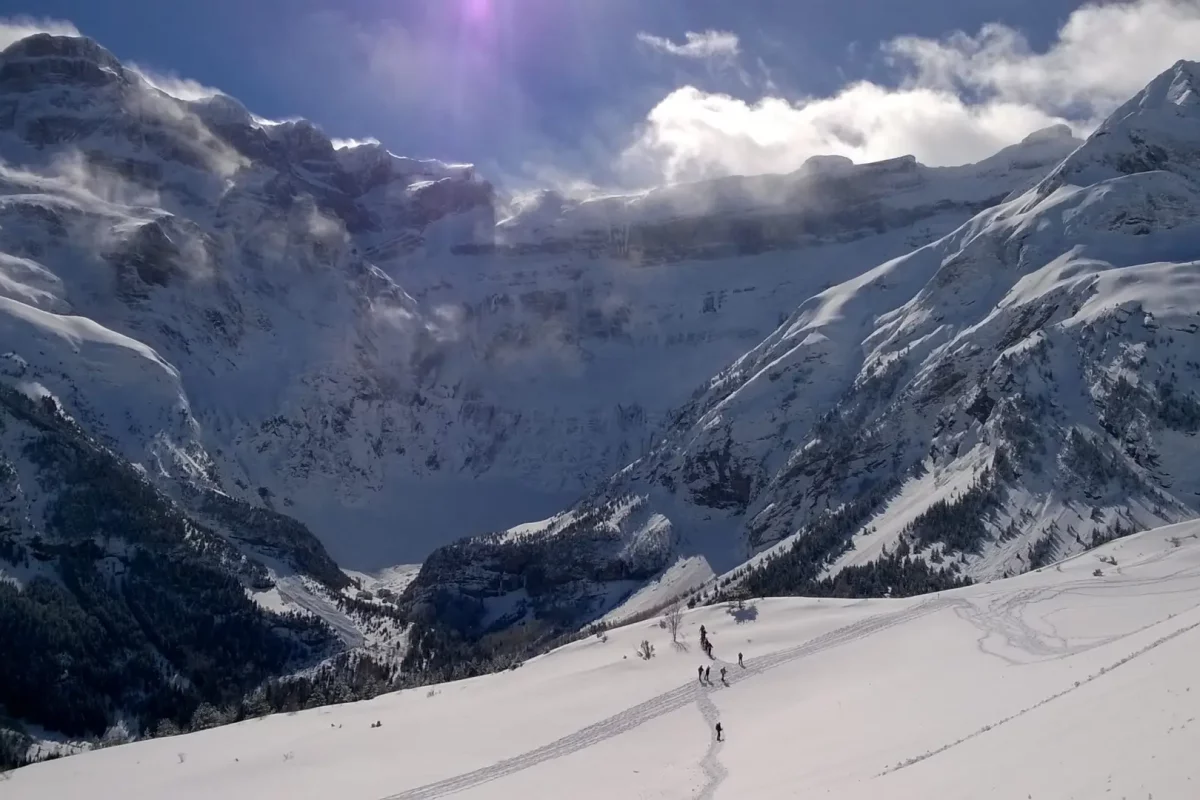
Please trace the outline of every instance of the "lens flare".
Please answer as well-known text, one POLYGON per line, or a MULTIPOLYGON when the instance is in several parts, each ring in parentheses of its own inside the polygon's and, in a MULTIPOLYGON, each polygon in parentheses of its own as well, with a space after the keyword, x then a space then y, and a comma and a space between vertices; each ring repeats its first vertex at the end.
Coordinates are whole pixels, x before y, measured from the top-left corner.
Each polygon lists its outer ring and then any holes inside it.
POLYGON ((462 0, 464 16, 467 21, 478 24, 486 21, 491 15, 492 0, 462 0))

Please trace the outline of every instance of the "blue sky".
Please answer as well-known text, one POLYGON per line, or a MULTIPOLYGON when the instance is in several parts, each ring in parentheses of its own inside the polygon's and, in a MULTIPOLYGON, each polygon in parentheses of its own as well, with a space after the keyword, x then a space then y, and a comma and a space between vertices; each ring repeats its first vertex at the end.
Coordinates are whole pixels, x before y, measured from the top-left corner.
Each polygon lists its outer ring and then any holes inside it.
POLYGON ((220 88, 266 118, 308 117, 336 138, 377 138, 396 153, 472 162, 510 181, 627 183, 793 167, 816 150, 833 150, 859 159, 915 152, 924 161, 952 163, 979 157, 1043 124, 1065 120, 1080 128, 1194 46, 1195 3, 1187 0, 1142 0, 1132 5, 1083 8, 1068 0, 939 0, 905 3, 870 0, 419 0, 41 0, 34 6, 0 0, 0 16, 68 20, 127 62, 220 88), (1096 66, 1095 30, 1132 28, 1142 38, 1136 65, 1096 66), (1066 86, 1081 69, 1083 88, 1066 86))

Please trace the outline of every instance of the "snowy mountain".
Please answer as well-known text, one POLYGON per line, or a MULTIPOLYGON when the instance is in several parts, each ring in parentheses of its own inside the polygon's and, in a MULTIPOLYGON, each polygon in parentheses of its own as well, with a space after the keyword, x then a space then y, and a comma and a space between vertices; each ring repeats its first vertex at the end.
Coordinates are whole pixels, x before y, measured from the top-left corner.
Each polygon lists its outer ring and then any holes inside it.
POLYGON ((583 502, 543 522, 453 545, 431 555, 409 593, 424 619, 439 620, 415 634, 421 658, 433 658, 458 636, 478 637, 516 626, 533 638, 599 618, 629 615, 698 589, 701 599, 719 596, 913 593, 1019 573, 1134 530, 1195 517, 1200 511, 1200 484, 1193 469, 1200 425, 1200 110, 1196 66, 1182 61, 1131 100, 1036 184, 979 213, 949 234, 900 257, 839 268, 847 279, 804 300, 781 326, 679 406, 647 454, 620 471, 583 502))
MULTIPOLYGON (((1197 423, 1190 223, 1194 216, 1191 67, 1180 64, 1084 143, 1060 127, 1038 132, 978 164, 932 169, 906 157, 868 165, 817 157, 793 174, 729 178, 580 201, 549 191, 508 199, 467 166, 397 157, 376 144, 338 146, 308 121, 265 121, 224 94, 187 102, 168 95, 89 39, 35 35, 0 51, 0 592, 22 599, 5 624, 41 632, 3 668, 48 679, 78 641, 46 620, 65 618, 98 633, 84 661, 139 665, 141 685, 119 685, 70 730, 95 730, 133 708, 144 721, 164 717, 158 690, 180 722, 250 686, 345 650, 382 652, 381 676, 350 663, 355 678, 386 685, 415 621, 414 669, 466 668, 484 647, 512 653, 606 615, 634 615, 733 569, 720 590, 795 593, 859 567, 878 585, 881 554, 905 592, 1016 572, 1134 527, 1195 516, 1197 481, 1185 468, 1197 423), (220 692, 203 681, 215 666, 249 652, 266 654, 220 692), (194 630, 204 619, 237 620, 239 651, 194 630), (190 608, 186 643, 156 633, 178 608, 190 608), (917 576, 896 552, 903 547, 927 567, 917 576)), ((83 695, 113 678, 103 670, 76 675, 83 695)), ((54 727, 73 702, 66 691, 53 715, 29 721, 54 727)), ((346 697, 336 680, 303 699, 346 697)))
POLYGON ((20 380, 38 382, 86 427, 165 485, 202 485, 287 514, 308 525, 343 566, 368 570, 421 560, 436 544, 554 512, 648 450, 654 433, 692 389, 769 333, 791 309, 853 265, 872 264, 942 236, 979 210, 1030 186, 1077 144, 1064 129, 1044 131, 976 166, 931 170, 907 158, 866 166, 820 160, 792 175, 722 180, 588 202, 529 202, 497 223, 496 194, 470 167, 398 158, 374 143, 340 148, 305 120, 279 123, 259 119, 226 95, 186 103, 164 94, 91 40, 38 35, 0 53, 0 154, 5 160, 0 218, 5 253, 0 292, 8 302, 20 380), (129 380, 114 380, 111 365, 78 356, 54 325, 75 316, 127 343, 129 380))
POLYGON ((22 768, 0 779, 4 796, 111 798, 115 800, 276 797, 416 800, 420 798, 757 798, 832 797, 847 800, 891 800, 1126 797, 1181 800, 1195 796, 1200 707, 1195 670, 1200 651, 1200 527, 1189 523, 1139 534, 1021 577, 922 598, 865 600, 774 599, 684 612, 678 646, 657 619, 614 629, 531 660, 518 670, 388 695, 370 701, 270 716, 193 734, 149 740, 22 768), (704 658, 695 646, 701 624, 714 645, 715 662, 704 658), (649 661, 636 656, 643 640, 654 649, 649 661), (698 682, 696 668, 710 666, 710 683, 698 682))

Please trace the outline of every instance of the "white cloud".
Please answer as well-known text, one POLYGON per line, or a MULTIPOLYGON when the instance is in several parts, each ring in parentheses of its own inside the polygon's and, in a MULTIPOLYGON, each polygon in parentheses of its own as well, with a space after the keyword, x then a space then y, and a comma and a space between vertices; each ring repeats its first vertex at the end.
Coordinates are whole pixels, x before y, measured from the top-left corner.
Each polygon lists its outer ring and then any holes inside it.
POLYGON ((809 156, 820 154, 844 155, 859 163, 912 153, 925 163, 963 163, 988 156, 1031 131, 1057 123, 1060 119, 1027 106, 995 102, 972 107, 952 93, 923 88, 895 91, 864 82, 846 88, 834 96, 796 104, 772 96, 751 104, 736 98, 687 87, 672 92, 651 111, 639 138, 621 157, 627 174, 671 181, 698 179, 728 174, 786 173, 800 167, 809 156))
POLYGON ((653 108, 620 162, 632 181, 687 180, 723 174, 791 171, 815 154, 838 154, 862 161, 912 154, 928 164, 955 164, 979 159, 1041 127, 1067 121, 1077 133, 1087 133, 1108 113, 1180 58, 1200 58, 1200 3, 1195 0, 1140 0, 1086 5, 1072 12, 1047 50, 1038 53, 1018 31, 993 23, 973 35, 958 33, 941 40, 905 36, 885 43, 882 49, 896 71, 894 86, 865 82, 850 84, 832 96, 793 101, 771 96, 752 102, 687 86, 673 91, 653 108))
POLYGON ((1200 57, 1200 4, 1193 0, 1144 0, 1087 5, 1073 12, 1058 33, 1057 41, 1045 53, 1035 53, 1021 33, 1001 25, 987 25, 975 37, 960 33, 941 41, 904 36, 887 44, 885 51, 914 70, 913 80, 923 85, 965 89, 1005 101, 1026 104, 1067 113, 1105 115, 1181 58, 1200 57))
POLYGON ((6 48, 17 41, 38 33, 47 33, 55 35, 72 36, 77 36, 81 35, 79 30, 69 21, 45 18, 41 19, 25 16, 0 18, 0 49, 6 48))
POLYGON ((637 40, 657 51, 678 57, 698 59, 723 58, 730 59, 737 56, 741 50, 738 36, 732 32, 709 30, 700 33, 689 31, 685 33, 685 42, 679 45, 669 39, 642 32, 637 33, 637 40))

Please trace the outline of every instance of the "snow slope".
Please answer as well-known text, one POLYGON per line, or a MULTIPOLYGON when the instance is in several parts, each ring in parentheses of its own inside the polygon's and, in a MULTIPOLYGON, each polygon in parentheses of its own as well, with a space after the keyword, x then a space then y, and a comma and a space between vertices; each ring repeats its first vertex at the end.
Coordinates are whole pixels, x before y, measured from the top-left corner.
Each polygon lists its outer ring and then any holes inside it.
POLYGON ((739 612, 718 605, 686 613, 679 648, 656 622, 640 623, 563 647, 510 672, 384 696, 371 701, 275 716, 179 737, 147 741, 30 766, 3 777, 4 797, 175 798, 340 797, 367 800, 413 800, 438 797, 707 798, 999 798, 1194 798, 1200 770, 1193 753, 1200 747, 1200 689, 1194 667, 1200 657, 1200 523, 1188 523, 1144 532, 1020 577, 932 596, 895 600, 756 599, 739 612), (705 624, 715 648, 711 687, 697 683, 697 633, 705 624), (649 662, 633 655, 642 638, 656 647, 649 662), (727 741, 714 741, 714 722, 723 724, 727 741))

